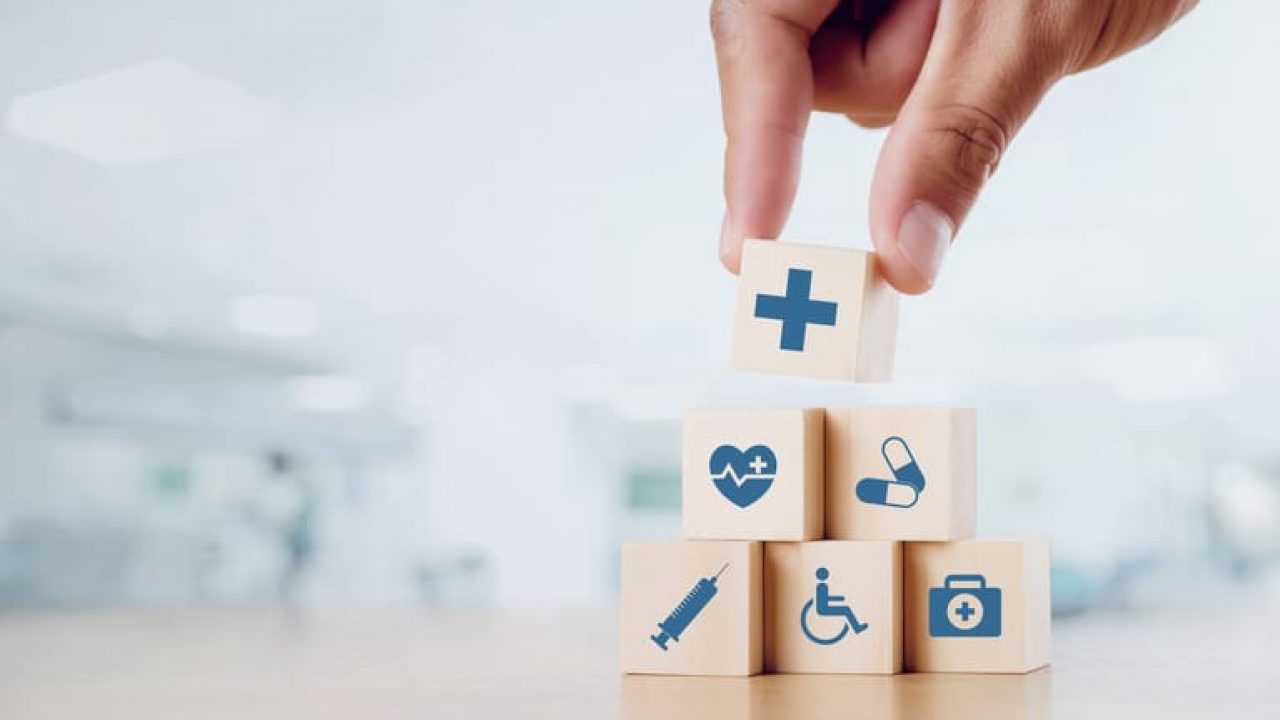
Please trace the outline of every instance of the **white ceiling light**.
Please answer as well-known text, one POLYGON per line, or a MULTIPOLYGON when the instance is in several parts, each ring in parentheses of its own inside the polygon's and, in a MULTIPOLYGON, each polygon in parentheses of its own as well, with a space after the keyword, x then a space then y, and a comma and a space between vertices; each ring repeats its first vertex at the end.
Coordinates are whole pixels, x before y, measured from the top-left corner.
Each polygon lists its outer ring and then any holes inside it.
POLYGON ((8 129, 16 135, 64 149, 103 164, 115 165, 150 161, 235 145, 265 132, 279 115, 276 107, 226 79, 205 75, 171 59, 157 59, 82 79, 13 99, 7 114, 8 129))
POLYGON ((256 294, 237 297, 231 305, 230 320, 233 327, 243 333, 278 338, 300 338, 313 335, 319 329, 319 316, 315 305, 309 300, 292 296, 265 294, 256 294))

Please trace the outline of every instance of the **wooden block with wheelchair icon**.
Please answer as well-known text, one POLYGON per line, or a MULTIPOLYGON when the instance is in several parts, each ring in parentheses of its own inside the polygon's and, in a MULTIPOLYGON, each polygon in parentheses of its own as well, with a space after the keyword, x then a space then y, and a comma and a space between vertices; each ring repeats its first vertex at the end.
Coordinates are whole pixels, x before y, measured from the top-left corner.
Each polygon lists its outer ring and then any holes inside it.
POLYGON ((901 543, 890 541, 832 541, 765 544, 764 562, 765 612, 764 660, 766 672, 803 673, 897 674, 902 668, 902 586, 901 543))
POLYGON ((904 658, 907 671, 924 672, 1027 673, 1050 663, 1050 552, 1047 538, 906 543, 904 551, 904 658))

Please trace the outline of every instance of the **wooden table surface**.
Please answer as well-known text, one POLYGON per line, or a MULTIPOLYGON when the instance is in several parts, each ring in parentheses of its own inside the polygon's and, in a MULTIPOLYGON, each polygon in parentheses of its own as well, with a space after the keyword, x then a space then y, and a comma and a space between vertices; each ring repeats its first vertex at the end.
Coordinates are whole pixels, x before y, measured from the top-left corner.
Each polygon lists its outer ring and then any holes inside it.
POLYGON ((621 676, 617 671, 615 621, 609 611, 472 613, 423 612, 416 614, 239 612, 207 611, 0 615, 0 718, 113 718, 183 720, 206 718, 525 718, 719 719, 724 718, 945 718, 949 720, 1019 718, 1280 718, 1280 626, 1268 608, 1230 608, 1150 617, 1097 617, 1055 621, 1054 667, 1027 676, 909 675, 890 677, 826 676, 762 676, 748 679, 621 676))

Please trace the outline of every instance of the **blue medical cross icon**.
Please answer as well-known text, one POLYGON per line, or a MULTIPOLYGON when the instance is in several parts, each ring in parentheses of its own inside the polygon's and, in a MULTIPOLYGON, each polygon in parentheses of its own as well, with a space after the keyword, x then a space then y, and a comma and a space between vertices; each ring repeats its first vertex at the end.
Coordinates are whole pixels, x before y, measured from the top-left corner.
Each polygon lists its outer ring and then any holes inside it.
POLYGON ((963 600, 956 610, 957 615, 961 617, 962 622, 967 623, 972 615, 976 614, 977 611, 973 608, 967 600, 963 600))
POLYGON ((779 320, 782 324, 780 350, 803 351, 808 323, 832 326, 836 325, 837 303, 810 299, 813 271, 805 269, 790 268, 788 272, 786 292, 785 296, 757 294, 754 314, 756 318, 779 320))

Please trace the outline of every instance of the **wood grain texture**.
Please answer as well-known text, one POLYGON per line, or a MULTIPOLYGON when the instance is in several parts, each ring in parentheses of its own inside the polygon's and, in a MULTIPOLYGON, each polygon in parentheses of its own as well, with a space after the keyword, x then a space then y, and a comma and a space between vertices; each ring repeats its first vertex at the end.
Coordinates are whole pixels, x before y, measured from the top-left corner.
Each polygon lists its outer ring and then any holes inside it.
POLYGON ((888 676, 764 675, 748 678, 624 676, 618 671, 617 612, 609 607, 511 611, 335 611, 296 613, 266 610, 170 610, 0 614, 0 715, 7 720, 56 720, 75 718, 154 720, 389 718, 508 718, 670 720, 721 718, 844 720, 852 718, 980 720, 1075 719, 1157 717, 1164 720, 1280 716, 1280 693, 1275 686, 1280 630, 1272 599, 1242 596, 1225 586, 1218 607, 1068 618, 1054 621, 1054 666, 1026 675, 921 674, 888 676))

